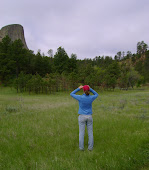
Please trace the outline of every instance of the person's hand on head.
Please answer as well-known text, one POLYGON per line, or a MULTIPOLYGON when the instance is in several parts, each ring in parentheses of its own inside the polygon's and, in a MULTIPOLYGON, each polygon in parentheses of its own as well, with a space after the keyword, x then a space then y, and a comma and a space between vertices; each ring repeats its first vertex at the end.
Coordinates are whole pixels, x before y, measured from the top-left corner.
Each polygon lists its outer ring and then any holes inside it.
POLYGON ((84 87, 81 85, 77 88, 82 89, 84 87))
POLYGON ((89 88, 92 88, 89 86, 88 84, 89 88))

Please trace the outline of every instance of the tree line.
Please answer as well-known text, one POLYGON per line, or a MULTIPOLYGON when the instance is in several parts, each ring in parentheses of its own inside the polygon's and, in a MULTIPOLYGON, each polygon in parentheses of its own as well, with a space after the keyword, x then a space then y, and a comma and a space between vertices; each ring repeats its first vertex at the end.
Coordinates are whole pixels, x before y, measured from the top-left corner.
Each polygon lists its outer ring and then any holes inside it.
POLYGON ((13 43, 10 38, 7 36, 2 39, 0 43, 0 83, 5 86, 12 86, 16 88, 18 93, 19 92, 40 93, 44 93, 48 94, 54 92, 63 91, 67 91, 75 88, 80 84, 89 84, 92 88, 110 89, 114 90, 117 86, 121 89, 127 89, 130 87, 139 86, 142 84, 149 82, 149 51, 147 50, 148 46, 144 41, 137 43, 137 50, 136 54, 132 54, 129 50, 125 55, 125 52, 118 52, 114 58, 107 56, 97 56, 93 59, 85 59, 81 60, 77 59, 77 55, 72 53, 69 57, 64 48, 60 47, 58 48, 56 53, 54 55, 52 48, 48 52, 49 56, 42 55, 40 50, 38 50, 37 54, 30 50, 24 49, 21 40, 15 40, 13 43))

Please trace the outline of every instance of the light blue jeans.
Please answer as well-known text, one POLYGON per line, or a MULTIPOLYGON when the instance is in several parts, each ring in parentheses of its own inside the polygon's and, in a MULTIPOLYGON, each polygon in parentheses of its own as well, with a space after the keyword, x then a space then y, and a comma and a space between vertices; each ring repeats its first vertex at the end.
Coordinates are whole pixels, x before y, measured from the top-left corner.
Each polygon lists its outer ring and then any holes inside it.
POLYGON ((80 150, 84 150, 84 140, 85 130, 85 126, 87 126, 88 134, 88 150, 92 150, 93 148, 94 141, 93 140, 93 122, 92 115, 79 115, 78 119, 79 125, 79 148, 80 150))

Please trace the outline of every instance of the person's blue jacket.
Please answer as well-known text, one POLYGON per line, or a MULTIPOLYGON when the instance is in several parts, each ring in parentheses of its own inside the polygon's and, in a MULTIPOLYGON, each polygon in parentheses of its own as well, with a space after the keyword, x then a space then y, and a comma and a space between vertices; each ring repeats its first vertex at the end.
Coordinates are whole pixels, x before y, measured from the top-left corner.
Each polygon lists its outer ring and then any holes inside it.
POLYGON ((72 97, 79 101, 79 109, 78 114, 91 115, 92 113, 92 102, 98 97, 98 93, 91 88, 90 87, 90 92, 91 92, 95 95, 89 95, 91 94, 87 95, 85 94, 81 95, 77 95, 74 93, 78 93, 76 92, 80 91, 80 88, 75 89, 73 92, 70 93, 70 94, 72 97))

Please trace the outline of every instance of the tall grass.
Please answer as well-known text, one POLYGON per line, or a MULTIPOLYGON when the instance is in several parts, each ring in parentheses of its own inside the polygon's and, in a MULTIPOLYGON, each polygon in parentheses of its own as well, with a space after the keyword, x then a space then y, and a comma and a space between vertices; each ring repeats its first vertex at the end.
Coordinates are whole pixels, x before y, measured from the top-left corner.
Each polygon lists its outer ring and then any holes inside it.
POLYGON ((111 169, 116 170, 129 169, 133 170, 140 169, 148 169, 149 167, 148 161, 149 157, 149 90, 141 91, 127 91, 105 92, 99 92, 99 97, 93 102, 94 136, 94 149, 91 153, 87 149, 87 131, 85 135, 85 152, 80 152, 78 148, 78 103, 74 99, 70 97, 69 93, 59 93, 48 95, 37 95, 17 94, 12 90, 6 89, 1 89, 0 94, 0 169, 64 169, 70 169, 74 170, 81 169, 111 169))

